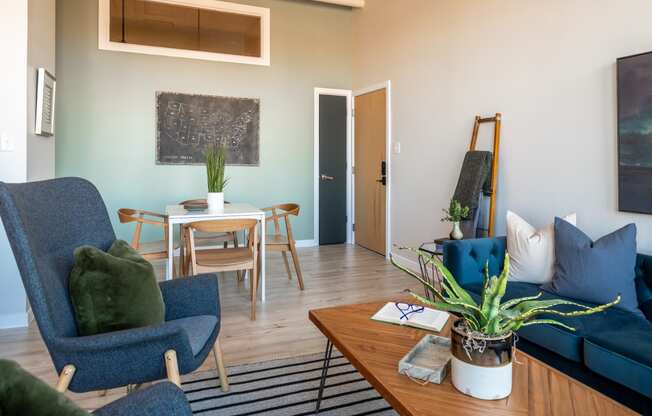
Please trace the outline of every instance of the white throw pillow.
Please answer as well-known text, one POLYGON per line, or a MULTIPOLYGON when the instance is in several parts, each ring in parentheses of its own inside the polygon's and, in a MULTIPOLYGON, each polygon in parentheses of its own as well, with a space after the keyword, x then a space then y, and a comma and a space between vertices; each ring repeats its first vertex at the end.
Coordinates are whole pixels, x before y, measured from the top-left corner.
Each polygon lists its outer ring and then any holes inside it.
MULTIPOLYGON (((550 224, 539 231, 515 213, 508 211, 506 216, 507 228, 507 251, 510 256, 510 273, 509 280, 513 281, 540 284, 551 282, 554 271, 554 224, 550 224)), ((576 213, 565 216, 564 220, 575 226, 576 222, 576 213)))

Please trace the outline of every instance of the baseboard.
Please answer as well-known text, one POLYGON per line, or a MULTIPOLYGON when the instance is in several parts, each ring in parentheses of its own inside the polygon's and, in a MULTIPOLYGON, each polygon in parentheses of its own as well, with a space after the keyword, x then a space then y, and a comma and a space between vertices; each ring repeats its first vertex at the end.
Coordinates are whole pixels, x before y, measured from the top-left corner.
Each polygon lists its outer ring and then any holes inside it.
POLYGON ((301 248, 309 247, 313 247, 317 246, 315 240, 296 240, 295 243, 296 247, 301 248))
POLYGON ((402 255, 397 253, 396 251, 392 251, 391 255, 396 262, 410 270, 416 273, 420 274, 420 266, 417 260, 411 259, 402 255))
POLYGON ((26 311, 22 313, 8 314, 0 315, 0 329, 27 327, 28 325, 28 315, 26 311))

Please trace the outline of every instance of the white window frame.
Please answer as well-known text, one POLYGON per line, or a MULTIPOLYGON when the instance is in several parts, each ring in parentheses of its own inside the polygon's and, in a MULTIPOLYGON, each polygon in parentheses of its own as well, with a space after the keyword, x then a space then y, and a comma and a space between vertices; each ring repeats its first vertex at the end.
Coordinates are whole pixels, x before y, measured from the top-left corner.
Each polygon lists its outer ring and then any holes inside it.
POLYGON ((114 42, 110 41, 110 0, 98 0, 98 48, 102 50, 125 52, 203 60, 270 66, 270 9, 242 4, 213 0, 154 0, 161 3, 199 8, 225 12, 257 16, 261 18, 261 57, 255 57, 171 48, 114 42))

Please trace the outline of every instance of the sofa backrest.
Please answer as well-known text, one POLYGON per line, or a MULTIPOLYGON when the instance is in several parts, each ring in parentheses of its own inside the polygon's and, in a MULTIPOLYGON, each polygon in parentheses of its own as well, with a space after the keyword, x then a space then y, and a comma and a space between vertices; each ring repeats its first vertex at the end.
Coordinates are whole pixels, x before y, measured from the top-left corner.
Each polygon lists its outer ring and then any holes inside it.
MULTIPOLYGON (((490 275, 497 275, 502 271, 506 246, 506 237, 472 239, 446 242, 443 247, 444 259, 444 264, 451 272, 461 285, 482 282, 484 277, 484 267, 488 260, 490 275)), ((638 254, 636 268, 636 284, 639 306, 648 320, 652 321, 652 256, 642 254, 638 254)))
POLYGON ((97 189, 89 182, 80 178, 62 178, 51 180, 18 184, 8 184, 0 182, 0 214, 22 278, 32 310, 46 344, 53 338, 59 336, 77 336, 77 330, 72 305, 69 298, 68 279, 74 262, 73 251, 81 245, 91 245, 107 250, 116 238, 104 203, 97 189))

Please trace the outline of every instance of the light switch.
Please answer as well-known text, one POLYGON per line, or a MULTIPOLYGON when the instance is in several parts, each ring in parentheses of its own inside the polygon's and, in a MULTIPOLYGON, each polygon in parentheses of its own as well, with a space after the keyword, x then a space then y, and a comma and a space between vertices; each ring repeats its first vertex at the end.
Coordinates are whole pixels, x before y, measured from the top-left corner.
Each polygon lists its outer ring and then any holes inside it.
POLYGON ((393 143, 393 153, 396 154, 400 154, 401 150, 401 143, 397 141, 393 143))
POLYGON ((0 152, 13 152, 14 150, 14 143, 12 139, 5 133, 0 133, 0 152))

